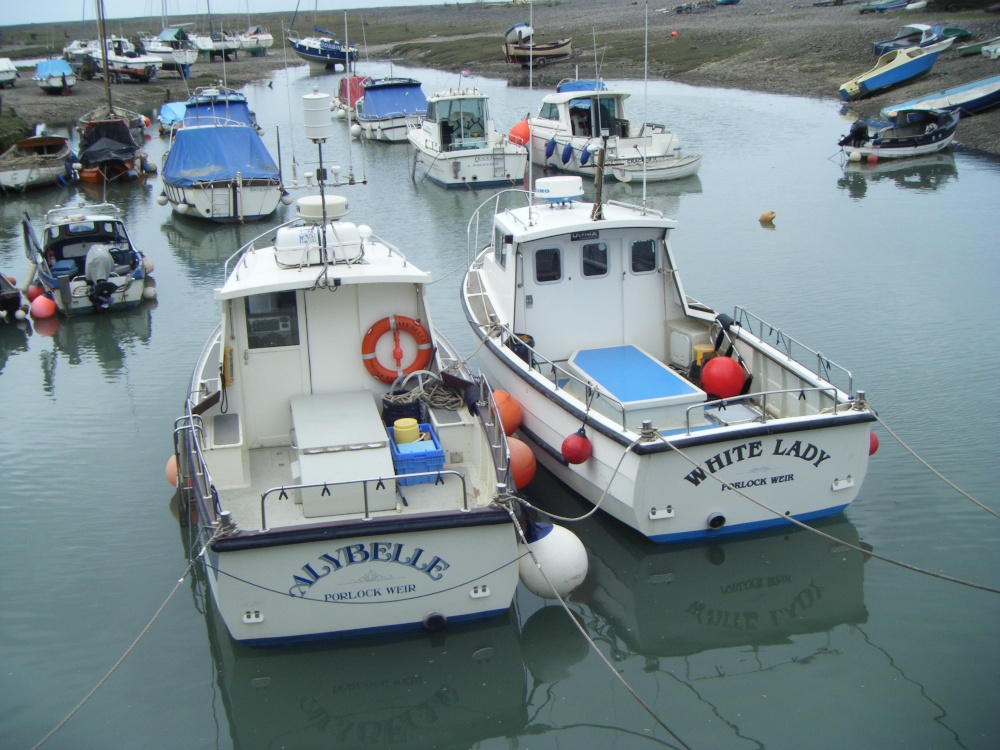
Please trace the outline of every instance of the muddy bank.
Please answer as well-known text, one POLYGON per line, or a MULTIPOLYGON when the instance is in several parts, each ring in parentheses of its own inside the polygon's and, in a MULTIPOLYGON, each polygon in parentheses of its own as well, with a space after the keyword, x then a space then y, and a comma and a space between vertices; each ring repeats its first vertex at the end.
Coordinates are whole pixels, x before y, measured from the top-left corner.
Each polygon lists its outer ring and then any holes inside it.
MULTIPOLYGON (((648 71, 651 79, 667 79, 686 83, 837 100, 839 85, 873 66, 871 42, 892 37, 903 24, 924 23, 963 27, 982 39, 1000 35, 1000 15, 974 11, 948 13, 940 0, 921 11, 861 15, 858 3, 822 7, 790 0, 753 0, 686 13, 672 12, 676 3, 646 5, 636 0, 568 0, 533 5, 532 19, 539 42, 572 35, 577 54, 571 59, 537 70, 533 78, 536 86, 549 86, 579 70, 581 76, 593 76, 596 60, 603 78, 641 78, 645 62, 646 18, 648 14, 648 71)), ((348 12, 349 37, 366 41, 368 57, 508 79, 513 86, 526 83, 525 70, 502 62, 502 32, 515 23, 528 20, 528 6, 484 3, 353 10, 348 12)), ((104 101, 102 81, 80 81, 69 96, 46 96, 39 92, 26 71, 16 87, 2 92, 5 115, 12 109, 28 124, 70 122, 104 101)), ((928 75, 901 87, 849 105, 858 115, 872 117, 888 104, 1000 73, 1000 63, 978 56, 960 57, 951 49, 942 54, 928 75)), ((125 83, 112 86, 114 101, 127 108, 154 113, 163 102, 185 98, 185 86, 176 74, 164 73, 158 81, 145 84, 125 83)), ((280 33, 269 55, 258 59, 244 55, 225 66, 225 81, 234 88, 269 76, 275 69, 303 63, 289 50, 282 55, 280 33)), ((962 121, 957 132, 956 144, 1000 155, 1000 108, 962 121)), ((199 62, 193 68, 189 87, 212 85, 223 79, 223 64, 199 62)), ((261 15, 259 20, 276 30, 289 20, 283 14, 261 15)), ((314 19, 334 29, 344 28, 343 16, 314 19)), ((0 56, 12 55, 11 48, 0 48, 0 56)))

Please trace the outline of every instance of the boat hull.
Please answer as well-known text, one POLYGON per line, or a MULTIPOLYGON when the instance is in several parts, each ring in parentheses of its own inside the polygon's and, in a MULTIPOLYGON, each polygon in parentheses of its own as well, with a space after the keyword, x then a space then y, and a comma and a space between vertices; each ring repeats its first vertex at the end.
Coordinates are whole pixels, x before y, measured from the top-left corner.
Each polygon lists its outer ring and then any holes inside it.
POLYGON ((963 85, 925 95, 908 101, 888 106, 881 110, 881 115, 887 118, 893 113, 908 109, 932 110, 931 109, 959 112, 963 116, 971 115, 1000 104, 1000 76, 993 76, 963 85))
POLYGON ((868 469, 870 415, 816 418, 807 428, 772 425, 750 427, 737 434, 674 439, 681 452, 668 450, 636 456, 621 437, 590 428, 586 432, 593 445, 593 456, 583 465, 566 464, 559 451, 564 439, 578 430, 584 415, 552 389, 498 353, 497 348, 488 342, 476 355, 479 363, 494 388, 511 393, 520 404, 523 417, 521 433, 536 446, 535 457, 559 480, 610 515, 658 543, 698 541, 789 525, 788 516, 805 522, 841 513, 855 498, 868 469), (742 490, 778 513, 750 502, 732 488, 742 490), (721 525, 714 529, 711 524, 721 517, 721 525))
POLYGON ((456 188, 509 186, 523 182, 527 158, 526 149, 508 143, 494 148, 449 152, 436 151, 420 143, 420 132, 414 132, 409 139, 414 148, 414 180, 421 176, 443 187, 456 188))
POLYGON ((361 129, 361 136, 367 140, 397 143, 405 143, 410 130, 419 127, 422 115, 416 112, 415 114, 396 117, 392 117, 368 119, 357 115, 354 120, 361 129))
POLYGON ((223 223, 248 222, 263 219, 275 211, 284 193, 282 185, 275 181, 251 180, 239 181, 234 180, 223 182, 219 181, 191 187, 182 187, 164 182, 163 191, 175 211, 186 216, 196 217, 223 223))
POLYGON ((275 543, 262 534, 260 540, 222 539, 210 548, 204 566, 216 606, 234 640, 256 646, 365 635, 471 622, 495 617, 507 611, 518 581, 517 544, 508 515, 502 511, 445 514, 402 522, 360 521, 323 533, 296 532, 275 543))
POLYGON ((289 42, 297 55, 314 66, 335 69, 338 65, 346 70, 348 66, 358 61, 358 51, 352 47, 346 49, 336 45, 309 44, 307 40, 302 40, 290 38, 289 42))
MULTIPOLYGON (((676 134, 661 132, 649 137, 614 137, 607 139, 604 172, 621 182, 641 181, 658 182, 681 179, 698 174, 701 164, 701 155, 682 155, 676 134)), ((548 170, 585 176, 593 179, 596 173, 597 157, 589 148, 600 141, 590 138, 568 136, 556 130, 535 125, 531 130, 532 162, 548 170)))

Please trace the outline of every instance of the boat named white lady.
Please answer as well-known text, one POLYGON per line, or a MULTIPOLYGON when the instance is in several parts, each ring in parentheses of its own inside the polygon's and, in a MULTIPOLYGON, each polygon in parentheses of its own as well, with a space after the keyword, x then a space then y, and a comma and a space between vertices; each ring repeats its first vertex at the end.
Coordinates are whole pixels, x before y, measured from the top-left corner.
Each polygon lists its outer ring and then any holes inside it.
POLYGON ((594 178, 595 172, 595 153, 603 147, 605 154, 605 173, 622 182, 645 180, 650 182, 680 179, 697 174, 701 164, 701 155, 683 155, 678 135, 668 131, 665 126, 655 123, 645 123, 637 127, 627 119, 625 109, 628 93, 609 91, 603 82, 590 80, 568 80, 560 83, 557 92, 544 97, 538 114, 526 120, 530 134, 530 156, 532 163, 546 168, 594 178))
POLYGON ((440 91, 427 99, 426 113, 418 129, 409 130, 407 136, 414 149, 413 178, 424 177, 444 187, 474 187, 516 184, 522 182, 527 158, 526 146, 514 142, 496 129, 489 109, 487 96, 474 88, 440 91))
POLYGON ((484 203, 469 222, 470 267, 461 290, 466 316, 481 344, 476 359, 493 387, 510 393, 522 407, 521 433, 536 447, 536 455, 559 479, 606 512, 659 543, 704 539, 838 514, 855 498, 867 471, 873 415, 850 373, 739 307, 732 316, 717 313, 686 294, 668 240, 677 223, 652 210, 615 202, 583 203, 580 176, 539 178, 534 193, 506 190, 484 203))
MULTIPOLYGON (((322 194, 298 200, 299 220, 266 233, 274 243, 259 247, 252 241, 226 262, 224 285, 215 291, 223 318, 196 363, 184 412, 175 429, 175 459, 183 503, 205 542, 204 566, 216 606, 233 639, 257 645, 426 627, 430 629, 497 616, 509 610, 519 578, 519 528, 529 528, 514 492, 507 444, 488 385, 472 376, 456 353, 433 327, 424 290, 432 278, 365 225, 346 221, 346 198, 322 194)), ((551 577, 566 592, 585 577, 585 550, 570 533, 552 526, 540 544, 570 539, 582 564, 567 578, 551 577)), ((327 94, 304 96, 310 111, 326 121, 315 130, 332 129, 327 94)))

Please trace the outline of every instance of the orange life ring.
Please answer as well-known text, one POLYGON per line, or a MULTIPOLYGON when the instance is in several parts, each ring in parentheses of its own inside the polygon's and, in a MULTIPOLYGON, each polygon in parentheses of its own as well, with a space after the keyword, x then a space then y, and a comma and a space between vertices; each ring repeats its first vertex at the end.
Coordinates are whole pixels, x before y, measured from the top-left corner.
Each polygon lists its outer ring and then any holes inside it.
POLYGON ((414 319, 400 315, 392 315, 378 321, 369 328, 363 339, 361 351, 364 363, 368 371, 377 379, 386 383, 392 383, 396 378, 425 368, 430 362, 432 355, 431 339, 426 329, 414 319), (390 369, 382 365, 376 357, 376 345, 383 335, 391 331, 394 339, 393 357, 395 361, 395 369, 390 369), (417 353, 412 363, 404 368, 402 364, 403 351, 400 345, 399 335, 402 330, 413 337, 417 345, 417 353))

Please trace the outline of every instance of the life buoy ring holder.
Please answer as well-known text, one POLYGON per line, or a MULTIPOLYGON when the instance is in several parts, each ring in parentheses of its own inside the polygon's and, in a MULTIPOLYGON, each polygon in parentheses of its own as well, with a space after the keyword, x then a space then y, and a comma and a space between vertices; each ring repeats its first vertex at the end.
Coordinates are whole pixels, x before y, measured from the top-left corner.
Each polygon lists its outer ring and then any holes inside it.
POLYGON ((402 315, 392 315, 378 321, 369 328, 362 341, 361 353, 366 368, 372 376, 385 383, 393 383, 399 376, 425 369, 431 360, 433 349, 429 333, 420 323, 413 319, 402 315), (390 331, 394 338, 393 357, 396 365, 395 369, 386 368, 376 357, 376 346, 381 337, 390 331), (408 333, 416 341, 417 351, 413 362, 404 368, 402 364, 403 353, 399 338, 400 332, 408 333))

